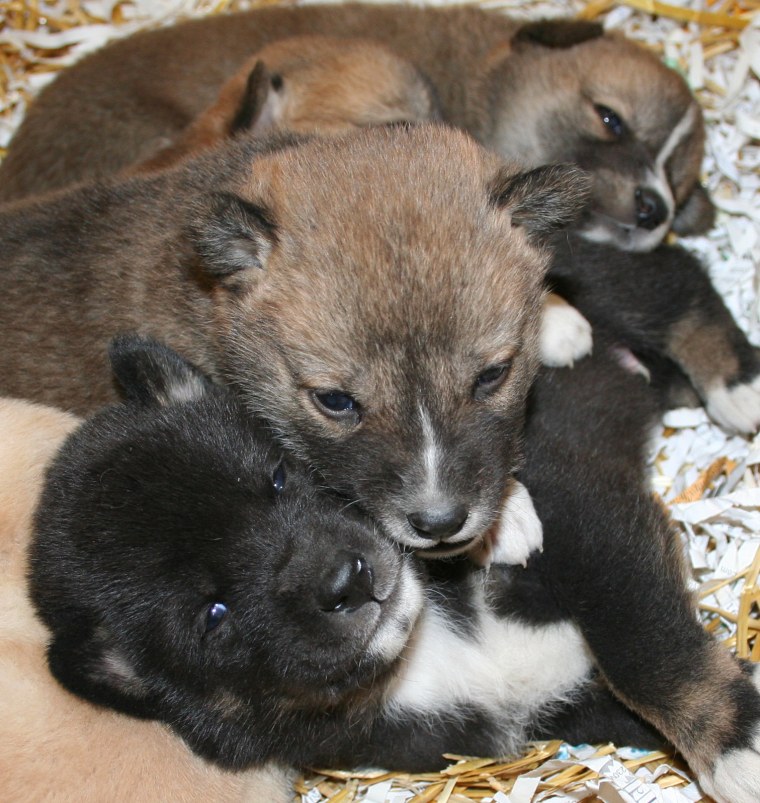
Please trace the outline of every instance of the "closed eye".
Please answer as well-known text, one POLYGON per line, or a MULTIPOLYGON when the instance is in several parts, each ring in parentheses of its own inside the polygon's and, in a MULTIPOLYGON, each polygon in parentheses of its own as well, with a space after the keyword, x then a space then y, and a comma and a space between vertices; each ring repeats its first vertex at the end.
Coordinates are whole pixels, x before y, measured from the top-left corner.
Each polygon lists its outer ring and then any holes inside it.
POLYGON ((594 104, 594 108, 602 122, 610 133, 617 139, 621 138, 627 131, 627 127, 618 113, 606 106, 599 104, 594 104))

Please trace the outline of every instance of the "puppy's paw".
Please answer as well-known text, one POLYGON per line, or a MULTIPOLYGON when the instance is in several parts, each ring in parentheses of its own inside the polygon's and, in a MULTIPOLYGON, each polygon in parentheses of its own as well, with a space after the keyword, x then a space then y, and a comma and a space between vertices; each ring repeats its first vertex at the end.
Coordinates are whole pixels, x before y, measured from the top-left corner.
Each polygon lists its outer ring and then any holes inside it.
POLYGON ((708 413, 713 420, 728 430, 745 433, 753 433, 760 428, 760 375, 749 382, 736 384, 730 387, 722 384, 713 387, 705 393, 705 406, 708 413))
POLYGON ((550 293, 545 300, 542 316, 540 338, 540 349, 542 364, 551 367, 561 367, 572 366, 575 361, 591 353, 593 344, 591 325, 576 309, 556 294, 550 293))
MULTIPOLYGON (((703 789, 719 803, 760 803, 760 716, 750 725, 743 744, 724 751, 717 759, 710 770, 699 774, 699 782, 703 789)), ((760 664, 753 668, 752 679, 760 696, 760 664)))
POLYGON ((712 772, 700 777, 700 785, 710 796, 720 803, 760 803, 760 724, 751 746, 744 748, 736 748, 725 752, 716 762, 712 772))
POLYGON ((543 530, 527 488, 521 483, 515 481, 512 485, 508 496, 502 508, 498 522, 473 555, 473 559, 480 564, 487 567, 494 563, 510 565, 526 565, 528 558, 533 551, 541 550, 543 546, 543 530))

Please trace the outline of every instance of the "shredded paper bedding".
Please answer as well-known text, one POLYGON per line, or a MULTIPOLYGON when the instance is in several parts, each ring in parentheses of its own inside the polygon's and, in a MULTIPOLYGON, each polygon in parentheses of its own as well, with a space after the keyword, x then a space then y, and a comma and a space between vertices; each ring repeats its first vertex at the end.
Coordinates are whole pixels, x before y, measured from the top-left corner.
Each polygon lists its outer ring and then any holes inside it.
MULTIPOLYGON (((760 27, 760 0, 679 0, 666 4, 651 0, 556 0, 552 2, 513 1, 484 4, 526 17, 572 15, 598 20, 659 52, 667 64, 684 75, 703 106, 707 125, 707 145, 702 177, 719 210, 717 224, 709 235, 681 241, 701 258, 732 313, 755 345, 760 345, 760 27)), ((760 660, 758 604, 760 597, 760 437, 733 436, 711 422, 702 408, 671 410, 653 437, 651 453, 652 490, 664 500, 681 530, 705 627, 739 655, 760 660)), ((649 802, 678 803, 703 799, 687 773, 667 756, 627 748, 576 746, 555 742, 533 745, 522 758, 508 761, 454 757, 448 771, 416 777, 374 773, 320 772, 300 781, 295 795, 305 803, 364 801, 371 803, 483 800, 495 803, 525 803, 593 799, 613 803, 649 802)), ((203 0, 6 0, 0 7, 0 152, 2 156, 32 97, 62 69, 112 39, 193 16, 252 7, 264 3, 203 0)))

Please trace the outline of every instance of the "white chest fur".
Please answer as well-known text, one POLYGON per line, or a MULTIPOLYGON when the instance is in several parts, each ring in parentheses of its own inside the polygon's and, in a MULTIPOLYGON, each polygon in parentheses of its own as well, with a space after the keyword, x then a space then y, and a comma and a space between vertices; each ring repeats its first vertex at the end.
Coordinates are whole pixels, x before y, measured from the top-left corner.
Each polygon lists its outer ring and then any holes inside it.
POLYGON ((435 604, 428 602, 405 654, 405 660, 387 698, 388 709, 399 714, 412 711, 428 717, 443 714, 450 716, 454 707, 465 710, 474 707, 488 712, 504 723, 505 737, 511 732, 516 736, 541 707, 571 698, 589 675, 591 662, 586 645, 576 627, 568 622, 534 626, 494 616, 484 604, 480 606, 475 631, 469 634, 459 633, 435 604))

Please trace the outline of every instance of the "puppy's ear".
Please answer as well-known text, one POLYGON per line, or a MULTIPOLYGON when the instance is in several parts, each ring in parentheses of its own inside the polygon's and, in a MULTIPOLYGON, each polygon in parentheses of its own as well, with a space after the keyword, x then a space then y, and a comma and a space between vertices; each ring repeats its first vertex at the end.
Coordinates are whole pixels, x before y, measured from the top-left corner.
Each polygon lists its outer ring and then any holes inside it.
POLYGON ((277 229, 272 214, 265 206, 252 203, 230 193, 215 193, 210 199, 208 206, 203 210, 190 229, 190 239, 201 260, 201 269, 208 277, 234 289, 242 273, 252 269, 263 270, 270 254, 277 241, 277 229))
POLYGON ((707 232, 714 226, 715 208, 707 192, 701 184, 696 183, 692 192, 677 210, 673 221, 672 228, 675 233, 684 236, 700 234, 707 232))
POLYGON ((152 708, 147 687, 139 678, 126 658, 115 649, 108 646, 91 631, 87 634, 81 630, 59 633, 48 647, 48 662, 52 673, 61 684, 77 695, 97 704, 113 708, 133 716, 154 718, 157 714, 152 708))
POLYGON ((150 406, 162 406, 189 401, 202 397, 213 387, 212 381, 196 367, 171 349, 154 340, 133 335, 121 335, 114 339, 109 348, 109 356, 116 380, 126 399, 150 406))
POLYGON ((600 24, 583 20, 549 19, 528 23, 519 28, 513 38, 513 42, 529 43, 556 49, 565 49, 603 36, 604 30, 600 24))
POLYGON ((278 123, 282 115, 282 101, 280 93, 282 88, 282 78, 278 75, 272 75, 261 60, 257 62, 247 79, 246 87, 239 106, 230 126, 230 135, 248 131, 252 131, 258 135, 264 134, 278 123))
POLYGON ((490 183, 489 190, 492 202, 498 207, 509 212, 513 226, 523 227, 531 239, 539 239, 558 229, 566 227, 577 219, 586 203, 590 189, 590 176, 572 163, 544 166, 519 174, 510 173, 508 167, 503 167, 490 183))

